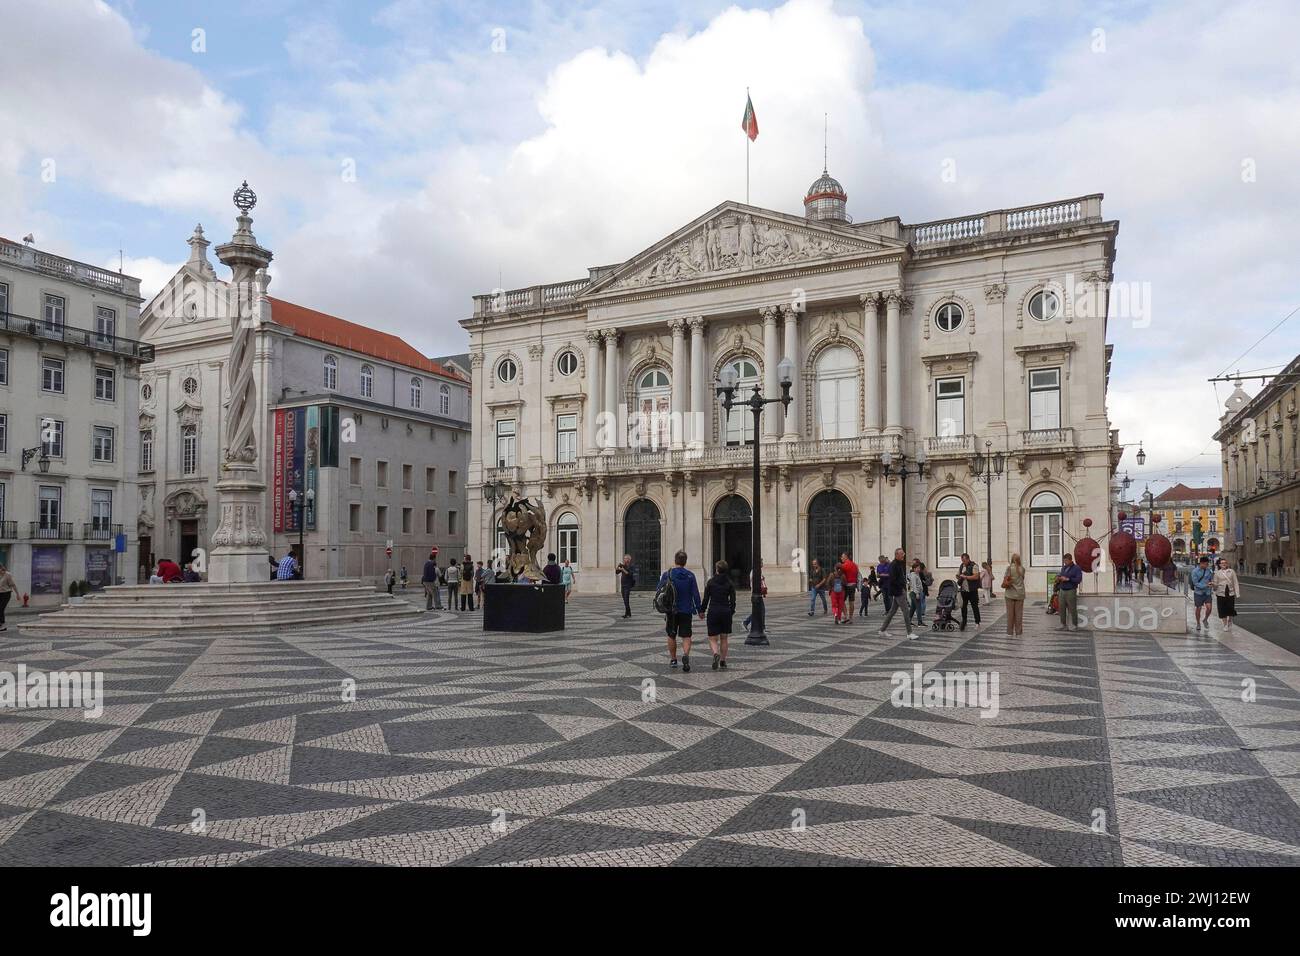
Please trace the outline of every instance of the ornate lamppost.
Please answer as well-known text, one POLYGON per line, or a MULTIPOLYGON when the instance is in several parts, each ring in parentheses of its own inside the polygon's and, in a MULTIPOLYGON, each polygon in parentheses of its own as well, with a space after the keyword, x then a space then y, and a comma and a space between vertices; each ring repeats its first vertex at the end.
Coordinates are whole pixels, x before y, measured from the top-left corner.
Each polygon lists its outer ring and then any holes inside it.
MULTIPOLYGON (((484 499, 492 504, 490 527, 489 554, 493 556, 494 563, 497 549, 497 543, 498 533, 496 516, 498 503, 507 501, 511 490, 505 483, 498 481, 493 481, 482 486, 481 493, 484 499)), ((500 570, 494 566, 494 571, 500 570)))
POLYGON ((986 516, 987 522, 986 545, 986 560, 992 562, 993 556, 991 547, 992 527, 991 500, 991 484, 1002 477, 1005 466, 1005 457, 1001 452, 995 453, 991 452, 992 440, 985 440, 985 452, 977 454, 972 461, 972 471, 976 480, 986 484, 986 516))
POLYGON ((20 470, 24 471, 31 459, 38 456, 37 461, 39 469, 42 474, 48 473, 50 465, 50 457, 46 451, 46 446, 42 444, 28 449, 22 449, 21 465, 20 470))
POLYGON ((765 627, 765 604, 762 591, 761 522, 760 456, 761 417, 766 405, 780 402, 787 411, 792 399, 791 394, 793 363, 788 357, 778 363, 777 372, 782 394, 780 398, 764 398, 757 382, 753 386, 751 396, 747 399, 735 400, 738 376, 734 368, 728 367, 722 371, 716 392, 721 398, 725 416, 736 406, 748 406, 753 415, 754 433, 752 474, 753 490, 752 535, 751 610, 750 627, 745 643, 751 646, 767 646, 769 642, 765 627))
POLYGON ((899 454, 896 461, 891 451, 885 451, 881 456, 883 478, 900 477, 902 482, 901 537, 901 546, 905 553, 910 554, 907 545, 907 517, 909 509, 906 488, 907 478, 911 475, 922 481, 926 476, 927 461, 925 446, 922 442, 918 447, 916 463, 910 469, 905 454, 899 454))

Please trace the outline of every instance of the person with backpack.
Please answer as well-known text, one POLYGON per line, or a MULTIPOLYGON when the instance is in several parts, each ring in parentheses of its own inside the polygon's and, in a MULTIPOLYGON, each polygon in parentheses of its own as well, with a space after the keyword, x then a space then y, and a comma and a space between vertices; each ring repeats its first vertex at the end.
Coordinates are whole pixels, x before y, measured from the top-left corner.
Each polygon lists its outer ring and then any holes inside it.
POLYGON ((815 614, 815 608, 818 597, 822 600, 823 614, 828 613, 827 596, 826 598, 827 575, 819 559, 813 558, 808 575, 808 587, 810 598, 808 616, 812 618, 815 614))
POLYGON ((734 583, 731 579, 727 562, 721 560, 716 563, 714 576, 707 582, 699 613, 706 621, 706 630, 712 654, 712 670, 726 669, 728 646, 736 604, 736 593, 734 583))
POLYGON ((837 562, 829 577, 829 588, 831 596, 831 607, 834 624, 846 623, 845 618, 847 582, 842 562, 837 562))
POLYGON ((662 573, 654 598, 655 609, 665 615, 668 653, 670 658, 669 668, 678 668, 677 639, 682 639, 682 672, 690 672, 689 658, 692 633, 692 619, 701 608, 701 598, 696 577, 686 566, 689 557, 684 550, 678 550, 674 557, 674 567, 662 573))
POLYGON ((625 554, 621 563, 616 566, 616 577, 619 581, 621 594, 625 610, 623 617, 625 619, 631 618, 630 599, 630 594, 636 583, 636 577, 631 554, 625 554))
POLYGON ((423 568, 421 581, 426 598, 426 610, 442 609, 441 590, 439 586, 439 570, 436 558, 432 551, 423 568))

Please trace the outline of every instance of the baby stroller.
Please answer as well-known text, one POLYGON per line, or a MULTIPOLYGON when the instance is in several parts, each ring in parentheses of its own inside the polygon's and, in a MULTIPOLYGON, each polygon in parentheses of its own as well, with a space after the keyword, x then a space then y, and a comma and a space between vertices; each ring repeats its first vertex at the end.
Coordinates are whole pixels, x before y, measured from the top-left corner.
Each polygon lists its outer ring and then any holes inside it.
POLYGON ((957 586, 953 580, 945 580, 940 587, 937 598, 937 605, 932 625, 932 630, 954 630, 956 626, 953 613, 957 598, 957 586))

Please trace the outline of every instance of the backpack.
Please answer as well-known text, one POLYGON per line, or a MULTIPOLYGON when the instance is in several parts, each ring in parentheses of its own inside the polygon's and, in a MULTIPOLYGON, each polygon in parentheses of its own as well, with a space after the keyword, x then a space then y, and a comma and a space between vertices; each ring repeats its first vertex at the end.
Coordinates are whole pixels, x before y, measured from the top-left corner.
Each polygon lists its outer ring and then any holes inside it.
POLYGON ((668 572, 656 590, 653 600, 653 605, 656 611, 663 614, 676 613, 676 588, 672 580, 671 572, 668 572))

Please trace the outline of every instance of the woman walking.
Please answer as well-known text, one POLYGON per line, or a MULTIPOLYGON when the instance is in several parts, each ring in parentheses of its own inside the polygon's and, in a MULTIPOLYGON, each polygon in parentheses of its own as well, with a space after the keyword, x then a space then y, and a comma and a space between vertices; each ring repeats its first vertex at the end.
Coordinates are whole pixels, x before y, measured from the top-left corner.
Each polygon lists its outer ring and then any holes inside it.
POLYGON ((1216 597, 1218 615, 1226 631, 1230 631, 1236 614, 1235 603, 1236 597, 1241 592, 1236 572, 1229 567, 1226 559, 1220 558, 1218 562, 1218 568, 1214 574, 1212 586, 1216 597))
POLYGON ((1013 636, 1023 636, 1023 616, 1025 596, 1025 572, 1019 553, 1013 553, 1002 582, 1003 594, 1007 611, 1007 634, 1013 636))
POLYGON ((701 618, 706 618, 706 629, 712 653, 712 669, 727 669, 726 657, 736 603, 736 594, 734 585, 729 574, 729 565, 724 561, 718 561, 715 566, 715 574, 706 584, 700 612, 701 618))
POLYGON ((985 591, 987 596, 985 603, 990 603, 996 596, 993 590, 993 567, 991 561, 987 560, 982 563, 980 582, 981 588, 985 591))
POLYGON ((933 576, 924 563, 917 558, 914 562, 920 581, 921 586, 914 610, 914 618, 917 625, 924 628, 928 596, 933 585, 933 576))
POLYGON ((7 630, 5 619, 5 611, 12 595, 19 593, 15 580, 4 564, 0 562, 0 632, 7 630))
POLYGON ((808 579, 810 599, 808 617, 814 617, 817 598, 820 597, 823 609, 823 614, 827 614, 827 603, 826 590, 828 577, 819 560, 813 558, 809 572, 808 579))
POLYGON ((561 582, 565 589, 565 602, 568 603, 572 592, 574 580, 575 572, 567 558, 561 567, 561 582))
POLYGON ((874 589, 878 593, 878 582, 875 569, 874 567, 869 567, 868 574, 863 580, 861 586, 860 603, 861 605, 859 614, 865 618, 868 617, 869 603, 874 589))
POLYGON ((847 585, 842 565, 837 561, 829 579, 829 589, 831 593, 831 607, 835 624, 845 623, 844 619, 845 607, 845 592, 847 585))

